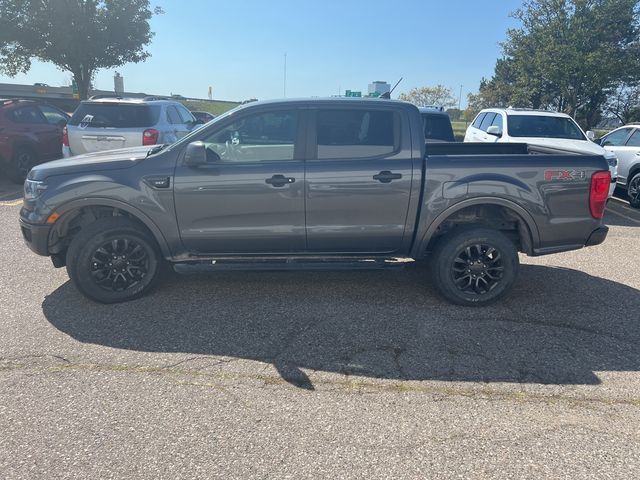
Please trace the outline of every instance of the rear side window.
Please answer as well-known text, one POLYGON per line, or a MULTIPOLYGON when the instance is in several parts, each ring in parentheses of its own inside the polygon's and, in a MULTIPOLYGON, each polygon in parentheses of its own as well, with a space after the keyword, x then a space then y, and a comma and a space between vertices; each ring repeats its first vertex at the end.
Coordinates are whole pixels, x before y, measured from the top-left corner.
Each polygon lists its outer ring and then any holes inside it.
POLYGON ((484 118, 479 128, 484 131, 486 131, 489 126, 491 126, 492 123, 496 115, 495 113, 489 112, 488 112, 484 118))
POLYGON ((11 116, 14 122, 24 124, 41 124, 46 123, 44 118, 36 106, 29 106, 27 107, 19 108, 14 110, 11 116))
POLYGON ((167 119, 170 124, 179 124, 183 123, 178 113, 177 109, 173 106, 169 106, 167 109, 167 119))
POLYGON ((181 118, 182 122, 186 124, 186 123, 193 122, 194 120, 194 116, 184 107, 180 105, 181 106, 176 106, 178 112, 181 118))
POLYGON ((632 147, 640 147, 640 130, 636 129, 635 131, 628 141, 626 145, 632 147))
POLYGON ((483 120, 486 115, 486 113, 480 113, 476 118, 473 123, 472 126, 479 129, 481 124, 483 120))
POLYGON ((319 159, 345 159, 374 157, 391 154, 396 151, 399 145, 399 119, 394 112, 383 110, 345 109, 323 109, 317 111, 317 155, 319 159))
POLYGON ((447 115, 433 114, 423 114, 423 122, 425 139, 433 139, 453 142, 455 139, 450 121, 447 115))
POLYGON ((145 128, 153 126, 158 123, 160 112, 160 106, 156 105, 117 104, 107 103, 89 103, 80 104, 69 121, 69 125, 76 126, 80 124, 95 127, 126 128, 145 128))

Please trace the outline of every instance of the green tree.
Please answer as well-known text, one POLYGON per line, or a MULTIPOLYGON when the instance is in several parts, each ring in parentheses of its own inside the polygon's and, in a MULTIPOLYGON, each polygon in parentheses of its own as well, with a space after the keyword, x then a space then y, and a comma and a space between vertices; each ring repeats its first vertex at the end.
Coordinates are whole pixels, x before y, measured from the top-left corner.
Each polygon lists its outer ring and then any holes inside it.
POLYGON ((605 107, 606 114, 615 116, 618 120, 624 124, 640 121, 640 84, 628 85, 630 84, 621 84, 609 98, 605 107))
POLYGON ((418 106, 434 106, 451 107, 457 104, 457 99, 454 95, 451 89, 441 85, 437 85, 433 87, 425 87, 415 88, 406 93, 401 94, 399 97, 400 100, 407 101, 418 106))
POLYGON ((597 121, 609 95, 620 82, 640 80, 640 48, 638 0, 528 0, 513 15, 520 23, 520 27, 507 30, 507 38, 503 46, 503 58, 498 60, 493 78, 480 85, 479 100, 500 103, 492 106, 507 106, 551 109, 565 112, 575 117, 586 127, 592 127, 597 121))
POLYGON ((70 72, 78 86, 80 98, 87 98, 92 79, 96 71, 102 68, 115 68, 130 62, 136 63, 144 60, 150 55, 145 49, 153 37, 149 24, 152 15, 162 13, 158 6, 152 11, 148 0, 0 0, 0 71, 10 76, 29 71, 33 59, 52 63, 62 70, 70 72))

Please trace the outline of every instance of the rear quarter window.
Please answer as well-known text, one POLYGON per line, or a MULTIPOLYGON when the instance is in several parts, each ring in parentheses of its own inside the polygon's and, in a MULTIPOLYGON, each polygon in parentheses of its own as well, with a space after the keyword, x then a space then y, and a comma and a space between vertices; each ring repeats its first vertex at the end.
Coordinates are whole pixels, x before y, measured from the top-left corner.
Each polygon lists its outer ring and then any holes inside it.
POLYGON ((114 128, 145 128, 150 127, 158 123, 160 112, 160 106, 156 105, 150 105, 91 103, 82 103, 76 110, 68 123, 73 126, 84 124, 95 127, 114 128))

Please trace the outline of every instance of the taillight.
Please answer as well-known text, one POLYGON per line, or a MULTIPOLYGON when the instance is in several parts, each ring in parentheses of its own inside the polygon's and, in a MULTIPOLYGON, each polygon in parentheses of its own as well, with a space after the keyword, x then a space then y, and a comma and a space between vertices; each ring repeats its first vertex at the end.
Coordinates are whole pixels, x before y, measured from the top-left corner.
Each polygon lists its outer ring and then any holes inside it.
POLYGON ((608 171, 599 171, 592 174, 591 181, 589 201, 590 211, 593 218, 598 219, 603 218, 611 182, 611 173, 608 171))
POLYGON ((69 147, 69 141, 67 125, 63 127, 62 138, 62 142, 63 146, 69 147))
POLYGON ((146 129, 143 133, 143 140, 142 144, 145 145, 154 145, 157 143, 159 135, 159 131, 155 129, 146 129))

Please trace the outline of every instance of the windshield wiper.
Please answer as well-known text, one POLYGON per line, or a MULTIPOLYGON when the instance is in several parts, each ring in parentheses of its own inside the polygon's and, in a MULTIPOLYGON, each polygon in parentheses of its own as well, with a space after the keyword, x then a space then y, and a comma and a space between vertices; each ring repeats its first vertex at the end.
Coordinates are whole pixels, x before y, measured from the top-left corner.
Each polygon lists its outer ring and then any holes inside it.
POLYGON ((146 156, 148 157, 149 156, 155 154, 159 152, 164 148, 165 148, 166 144, 161 144, 155 146, 148 151, 146 156))

